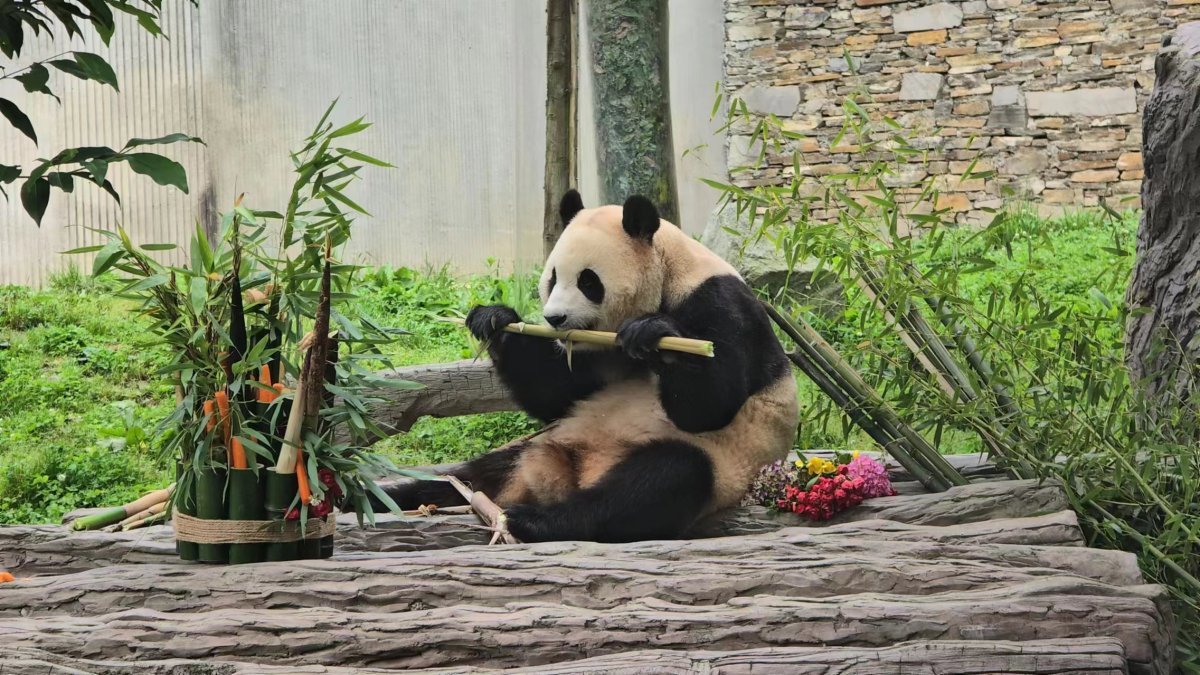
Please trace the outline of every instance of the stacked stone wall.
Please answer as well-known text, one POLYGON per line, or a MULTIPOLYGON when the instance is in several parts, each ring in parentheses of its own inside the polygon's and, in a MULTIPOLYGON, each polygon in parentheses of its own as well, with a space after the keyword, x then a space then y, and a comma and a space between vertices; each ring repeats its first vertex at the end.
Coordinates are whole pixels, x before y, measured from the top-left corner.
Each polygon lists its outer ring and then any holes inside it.
POLYGON ((920 147, 930 150, 926 166, 909 168, 897 181, 914 183, 935 175, 941 192, 938 204, 961 222, 982 220, 1009 195, 1027 198, 1045 210, 1097 206, 1103 199, 1115 207, 1136 206, 1142 177, 1141 111, 1154 83, 1154 58, 1164 38, 1179 24, 1200 19, 1200 0, 976 0, 956 2, 921 2, 898 0, 726 0, 726 91, 744 100, 751 112, 776 114, 785 129, 805 135, 759 163, 746 125, 730 130, 728 163, 733 182, 742 186, 785 183, 793 174, 792 150, 802 151, 801 172, 817 176, 844 173, 876 158, 846 141, 830 147, 843 126, 843 99, 855 92, 866 93, 859 101, 872 116, 888 115, 902 123, 920 147), (982 154, 973 172, 995 171, 994 178, 961 180, 971 161, 982 154))

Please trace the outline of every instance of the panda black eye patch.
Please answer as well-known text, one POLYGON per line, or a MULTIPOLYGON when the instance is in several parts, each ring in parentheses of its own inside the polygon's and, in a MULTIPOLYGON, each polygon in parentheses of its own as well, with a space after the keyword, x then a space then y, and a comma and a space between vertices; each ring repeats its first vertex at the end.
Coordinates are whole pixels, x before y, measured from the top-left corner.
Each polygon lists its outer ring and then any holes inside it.
POLYGON ((548 288, 548 292, 553 290, 556 284, 556 269, 552 268, 552 272, 551 277, 549 281, 548 288))
POLYGON ((605 291, 603 284, 597 274, 590 269, 585 269, 578 275, 577 286, 587 299, 593 303, 598 304, 602 302, 604 297, 605 291))

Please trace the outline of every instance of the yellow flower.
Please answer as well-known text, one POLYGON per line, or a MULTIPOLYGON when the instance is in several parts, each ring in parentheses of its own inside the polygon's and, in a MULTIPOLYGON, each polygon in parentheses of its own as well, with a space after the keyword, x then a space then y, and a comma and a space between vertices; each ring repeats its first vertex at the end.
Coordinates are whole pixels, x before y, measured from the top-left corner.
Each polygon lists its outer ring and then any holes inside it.
POLYGON ((854 451, 852 454, 852 459, 857 459, 859 456, 860 455, 860 451, 854 451))
POLYGON ((809 458, 806 469, 808 474, 814 476, 833 473, 836 473, 836 465, 829 460, 817 457, 809 458))

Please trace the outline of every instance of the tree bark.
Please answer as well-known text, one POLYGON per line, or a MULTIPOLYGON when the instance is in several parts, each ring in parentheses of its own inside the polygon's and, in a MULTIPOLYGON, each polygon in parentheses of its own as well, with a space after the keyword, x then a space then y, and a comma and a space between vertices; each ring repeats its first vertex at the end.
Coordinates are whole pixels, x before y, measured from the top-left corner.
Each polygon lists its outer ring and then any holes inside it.
POLYGON ((547 4, 547 78, 543 240, 544 244, 544 256, 548 256, 565 226, 559 216, 559 203, 566 191, 578 185, 577 120, 578 0, 550 0, 547 4))
POLYGON ((682 606, 649 597, 604 610, 523 601, 495 608, 468 605, 395 613, 355 612, 338 609, 220 609, 194 613, 172 614, 143 608, 96 616, 4 617, 0 622, 6 648, 36 648, 75 658, 199 659, 204 658, 254 659, 279 664, 357 665, 394 668, 470 665, 483 661, 494 668, 535 665, 624 652, 637 645, 653 644, 658 648, 732 650, 771 646, 818 647, 825 645, 878 648, 910 640, 973 640, 1019 641, 1057 637, 1106 637, 1121 640, 1132 673, 1167 674, 1171 665, 1170 618, 1163 614, 1167 595, 1161 587, 1119 588, 1070 576, 1045 577, 1004 588, 916 597, 859 595, 818 598, 793 598, 759 595, 710 606, 682 606))
POLYGON ((588 21, 594 86, 593 105, 595 113, 597 157, 602 203, 621 204, 631 195, 640 194, 652 200, 665 220, 678 224, 678 201, 675 178, 668 69, 668 0, 591 0, 588 5, 588 21))
MULTIPOLYGON (((775 513, 761 507, 733 508, 699 525, 689 537, 708 538, 772 533, 785 529, 818 538, 860 538, 957 543, 1019 543, 1052 546, 1078 546, 1083 540, 1073 513, 1066 512, 1066 499, 1060 487, 1028 480, 970 485, 934 495, 901 496, 871 500, 842 515, 842 524, 812 523, 792 514, 775 513)), ((172 528, 159 526, 124 533, 74 532, 62 526, 0 526, 0 568, 22 575, 59 574, 118 564, 176 562, 172 528)), ((335 547, 338 554, 427 550, 488 543, 490 533, 479 528, 475 516, 435 516, 427 518, 400 518, 389 515, 379 516, 376 528, 359 529, 353 515, 342 515, 335 547)))
POLYGON ((370 394, 383 401, 373 406, 373 413, 382 426, 393 434, 409 430, 421 416, 446 417, 519 410, 517 406, 501 382, 490 362, 484 361, 463 360, 449 363, 403 367, 379 373, 384 379, 414 381, 424 386, 420 389, 398 389, 391 387, 382 387, 370 394))
MULTIPOLYGON (((718 673, 725 675, 782 675, 800 672, 810 675, 843 675, 871 663, 872 672, 902 672, 914 675, 979 675, 982 663, 992 672, 1021 673, 1027 675, 1121 675, 1126 674, 1124 649, 1120 641, 1110 638, 1080 638, 1021 642, 939 641, 917 641, 881 648, 843 647, 773 647, 722 652, 649 650, 631 651, 575 661, 500 671, 488 667, 456 666, 454 673, 489 673, 493 675, 592 675, 599 673, 634 675, 653 672, 674 675, 718 673)), ((245 662, 220 661, 219 665, 199 660, 142 661, 84 660, 36 649, 18 648, 0 656, 0 671, 8 675, 173 675, 216 672, 217 667, 222 675, 383 675, 396 672, 388 669, 310 665, 276 666, 245 662)), ((449 675, 444 669, 404 671, 410 675, 449 675)))
POLYGON ((1142 187, 1143 215, 1137 237, 1137 260, 1125 300, 1130 310, 1148 310, 1129 319, 1126 335, 1128 365, 1134 378, 1141 381, 1149 394, 1174 410, 1176 397, 1195 385, 1195 366, 1200 353, 1200 224, 1200 128, 1200 22, 1180 26, 1163 45, 1155 64, 1156 81, 1143 115, 1143 158, 1145 175, 1142 187))
POLYGON ((792 530, 759 537, 730 537, 694 542, 655 542, 617 547, 572 543, 492 548, 484 555, 466 555, 454 549, 239 567, 234 574, 229 568, 197 565, 118 565, 77 573, 26 579, 8 585, 0 595, 0 617, 104 614, 142 607, 176 613, 226 609, 344 607, 379 613, 450 607, 460 604, 497 607, 513 602, 541 602, 604 610, 645 597, 691 606, 725 603, 744 595, 816 598, 872 593, 906 596, 1005 588, 1064 573, 1123 587, 1143 583, 1133 554, 1086 548, 985 544, 946 544, 923 541, 865 540, 813 535, 792 530))

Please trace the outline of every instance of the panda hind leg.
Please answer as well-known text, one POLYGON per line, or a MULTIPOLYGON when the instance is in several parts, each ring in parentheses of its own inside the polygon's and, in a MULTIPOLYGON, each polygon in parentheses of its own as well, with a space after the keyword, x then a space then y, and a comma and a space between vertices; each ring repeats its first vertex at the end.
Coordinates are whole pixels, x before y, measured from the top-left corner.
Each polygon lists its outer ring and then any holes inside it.
MULTIPOLYGON (((501 493, 510 481, 521 454, 527 445, 522 443, 497 449, 466 462, 452 474, 475 490, 494 495, 501 493)), ((405 480, 388 485, 384 492, 403 510, 413 510, 425 505, 436 505, 441 507, 466 505, 467 501, 449 482, 441 481, 405 480)), ((372 508, 382 511, 387 509, 372 495, 372 508)))
POLYGON ((711 461, 701 449, 689 443, 676 440, 659 440, 643 444, 634 449, 596 484, 572 493, 563 501, 550 504, 520 504, 506 509, 509 532, 524 542, 576 540, 614 543, 658 539, 671 539, 680 537, 711 501, 714 489, 714 474, 711 461))

